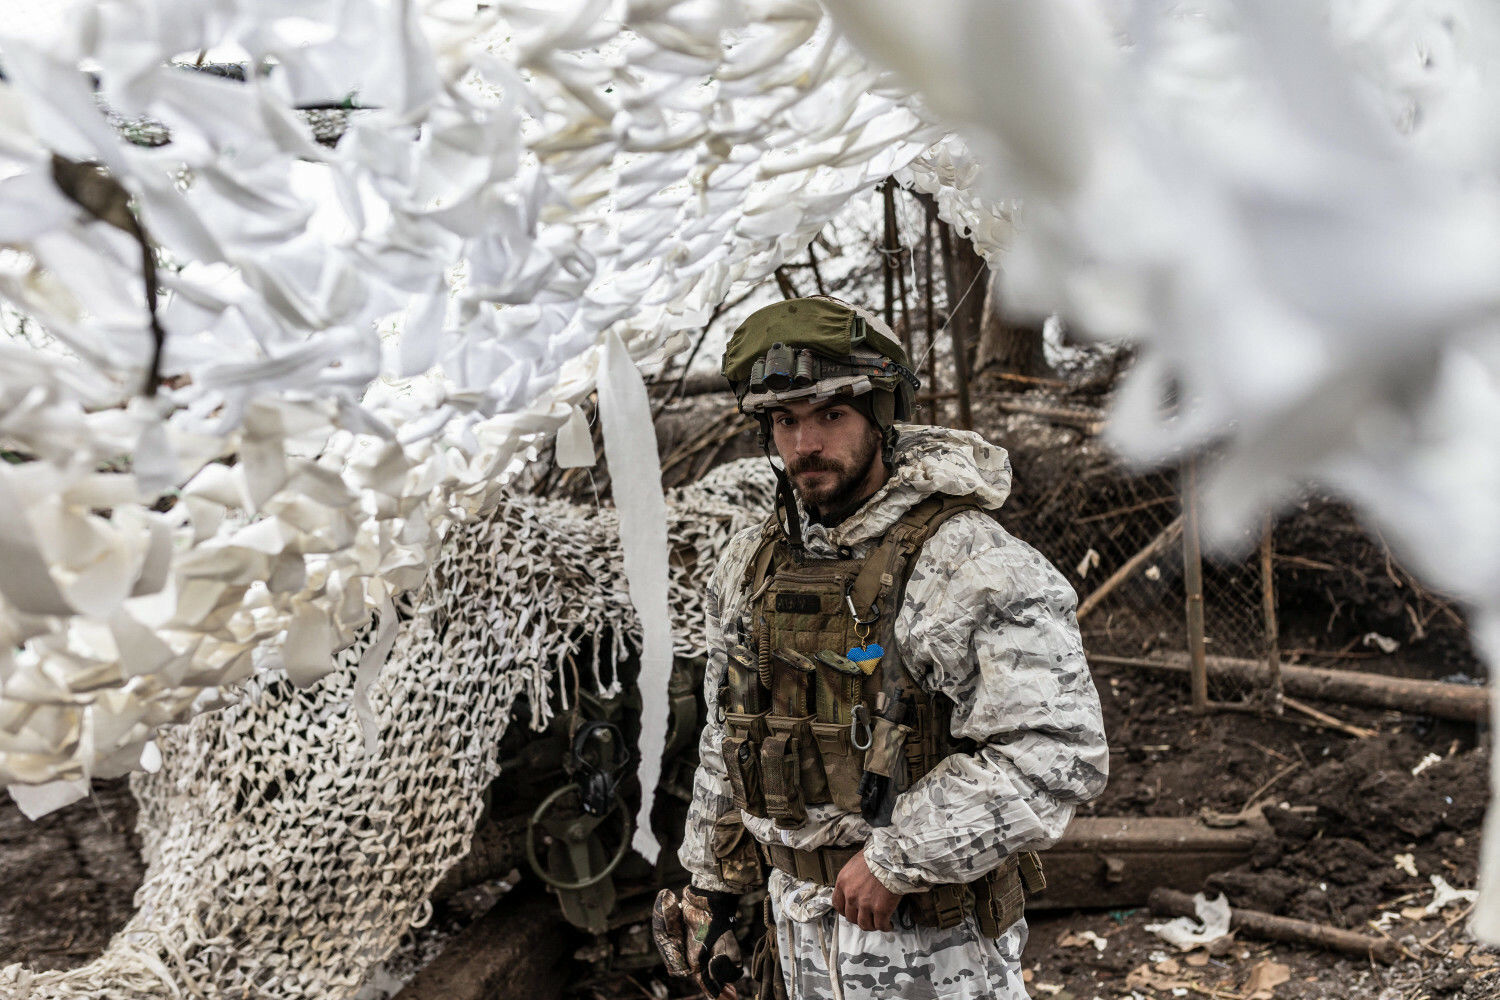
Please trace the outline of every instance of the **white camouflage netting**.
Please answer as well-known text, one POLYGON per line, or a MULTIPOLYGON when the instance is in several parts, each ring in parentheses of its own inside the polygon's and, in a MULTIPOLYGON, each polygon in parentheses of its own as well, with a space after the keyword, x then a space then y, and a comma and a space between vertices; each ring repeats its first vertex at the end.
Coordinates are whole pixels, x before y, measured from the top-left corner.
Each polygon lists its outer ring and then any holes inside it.
MULTIPOLYGON (((108 0, 83 6, 55 38, 0 41, 0 293, 47 332, 1 345, 0 469, 0 769, 0 778, 33 813, 82 793, 85 778, 135 769, 159 728, 216 704, 221 690, 282 668, 298 685, 316 682, 375 610, 423 580, 442 536, 504 494, 504 478, 601 378, 607 448, 648 456, 640 394, 625 369, 700 325, 734 282, 759 279, 808 241, 843 202, 889 173, 928 191, 1002 268, 1007 301, 1060 312, 1078 328, 1140 340, 1144 359, 1123 393, 1113 428, 1129 454, 1156 459, 1212 439, 1228 444, 1209 514, 1231 526, 1313 478, 1353 496, 1428 581, 1468 601, 1484 649, 1500 648, 1500 145, 1497 12, 1484 2, 1365 0, 1273 5, 1253 0, 1061 0, 1043 5, 964 0, 829 0, 837 29, 813 0, 500 0, 483 10, 452 0, 108 0), (52 181, 53 154, 105 163, 161 249, 166 386, 141 396, 151 346, 135 244, 123 231, 89 219, 52 181), (334 150, 313 144, 292 108, 353 100, 363 108, 334 150), (112 111, 159 120, 172 142, 152 149, 125 144, 98 111, 93 86, 112 111), (255 68, 245 84, 166 65, 205 57, 255 68), (1184 390, 1171 420, 1158 410, 1167 383, 1184 390)), ((643 608, 664 568, 650 489, 621 500, 633 598, 643 608)), ((644 612, 646 658, 661 667, 664 614, 644 612)), ((1485 891, 1476 914, 1481 931, 1500 937, 1500 892, 1485 891)), ((1483 881, 1500 876, 1491 836, 1483 881)))
MULTIPOLYGON (((0 501, 17 514, 0 526, 0 626, 14 642, 0 647, 0 776, 33 812, 81 793, 83 778, 133 770, 157 727, 216 704, 219 688, 280 667, 304 685, 321 676, 375 607, 418 582, 442 532, 498 496, 507 473, 592 390, 610 336, 638 359, 701 325, 734 282, 758 280, 807 242, 849 197, 926 153, 939 131, 916 117, 807 2, 491 5, 482 38, 465 6, 386 1, 203 4, 117 0, 82 7, 70 34, 44 47, 9 38, 0 43, 0 246, 0 292, 46 327, 48 345, 0 343, 0 437, 21 465, 0 464, 0 501), (151 350, 134 244, 67 201, 50 180, 52 152, 108 165, 164 254, 165 387, 152 400, 138 394, 151 350), (355 96, 363 107, 333 151, 313 144, 292 108, 355 96), (91 65, 111 110, 164 122, 171 144, 131 147, 104 123, 79 63, 91 65), (244 84, 165 65, 167 58, 204 51, 276 67, 244 84)), ((619 439, 648 434, 643 412, 618 413, 619 439)))
MULTIPOLYGON (((571 698, 576 683, 607 688, 615 681, 608 668, 599 677, 572 661, 583 645, 609 634, 615 648, 581 650, 583 662, 613 668, 629 643, 638 652, 641 631, 628 603, 614 511, 519 495, 504 498, 490 514, 457 528, 399 617, 389 608, 339 658, 335 672, 300 690, 281 676, 253 679, 236 704, 173 729, 162 741, 163 768, 134 779, 147 869, 134 916, 100 959, 73 971, 32 974, 17 965, 0 970, 0 996, 134 998, 165 996, 331 998, 349 996, 396 947, 404 930, 427 919, 429 894, 444 872, 467 851, 486 785, 497 775, 496 751, 518 694, 526 695, 536 725, 550 716, 559 683, 571 698), (369 693, 378 734, 376 752, 367 753, 363 726, 352 706, 359 663, 373 647, 372 659, 385 664, 369 693)), ((719 552, 732 533, 766 515, 775 483, 764 461, 746 459, 668 497, 674 556, 670 596, 680 655, 702 655, 703 587, 719 552)))

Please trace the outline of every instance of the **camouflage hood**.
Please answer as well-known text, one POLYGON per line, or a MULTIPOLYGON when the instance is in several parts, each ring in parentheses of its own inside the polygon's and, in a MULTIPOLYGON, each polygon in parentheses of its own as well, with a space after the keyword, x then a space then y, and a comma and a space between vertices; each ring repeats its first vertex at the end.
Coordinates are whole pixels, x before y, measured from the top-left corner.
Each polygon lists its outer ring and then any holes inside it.
POLYGON ((815 539, 831 546, 855 546, 883 535, 904 513, 932 494, 977 495, 987 509, 999 508, 1007 498, 1011 483, 1011 468, 1006 450, 984 440, 977 433, 931 425, 901 424, 895 454, 894 471, 885 484, 862 507, 831 529, 810 523, 802 512, 804 536, 816 555, 815 539))

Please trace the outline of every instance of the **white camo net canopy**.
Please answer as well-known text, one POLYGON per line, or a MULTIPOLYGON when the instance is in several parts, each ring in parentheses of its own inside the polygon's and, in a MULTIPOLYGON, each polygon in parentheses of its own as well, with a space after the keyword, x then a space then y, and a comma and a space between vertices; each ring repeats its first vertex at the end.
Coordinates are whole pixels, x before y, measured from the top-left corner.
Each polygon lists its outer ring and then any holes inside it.
MULTIPOLYGON (((476 620, 472 641, 495 643, 492 672, 444 675, 449 687, 417 690, 406 671, 445 659, 420 624, 390 625, 456 558, 491 559, 475 539, 526 517, 506 480, 596 387, 612 466, 656 461, 638 361, 678 348, 738 283, 758 281, 807 243, 847 200, 889 175, 927 192, 1001 272, 1006 301, 1143 345, 1112 424, 1122 450, 1147 461, 1216 441, 1227 453, 1210 490, 1210 525, 1229 530, 1313 479, 1353 497, 1428 581, 1468 601, 1481 649, 1500 650, 1500 145, 1497 14, 1481 2, 1063 0, 1045 5, 935 0, 560 0, 475 4, 442 0, 101 0, 49 33, 0 37, 0 295, 24 322, 0 351, 0 782, 34 815, 84 794, 89 778, 162 767, 142 784, 151 867, 137 919, 98 963, 40 993, 346 995, 386 952, 464 839, 510 697, 544 676, 558 651, 517 623, 513 648, 476 620), (359 857, 363 837, 411 852, 411 876, 311 957, 285 950, 328 917, 286 872, 325 864, 295 851, 321 837, 359 857), (431 829, 404 831, 341 820, 333 791, 375 780, 436 731, 438 717, 465 719, 431 829), (244 815, 227 789, 283 766, 253 756, 275 743, 329 799, 326 813, 265 800, 244 815), (213 909, 267 904, 236 893, 285 884, 264 931, 232 938, 213 909), (251 856, 241 828, 277 817, 307 835, 275 856, 251 856), (301 111, 354 108, 336 145, 316 143, 301 111), (239 76, 194 71, 203 62, 239 66, 239 76), (242 739, 273 725, 284 743, 242 739), (193 810, 161 811, 190 788, 193 810)), ((625 583, 642 637, 643 783, 655 783, 667 661, 693 619, 680 584, 668 608, 666 505, 650 476, 616 483, 625 583)), ((554 550, 527 549, 508 594, 561 578, 568 542, 542 532, 554 550)), ((1500 939, 1500 854, 1490 837, 1475 928, 1500 939)), ((347 865, 349 886, 368 890, 380 876, 347 865)), ((425 788, 386 800, 387 809, 416 809, 425 788)), ((24 996, 29 973, 13 967, 0 980, 24 996)))

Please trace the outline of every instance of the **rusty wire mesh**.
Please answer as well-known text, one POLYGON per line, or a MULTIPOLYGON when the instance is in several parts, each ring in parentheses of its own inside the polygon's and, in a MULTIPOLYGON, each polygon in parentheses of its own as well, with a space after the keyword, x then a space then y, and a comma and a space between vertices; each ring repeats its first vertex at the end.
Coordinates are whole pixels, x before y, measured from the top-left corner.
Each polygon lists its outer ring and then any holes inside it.
MULTIPOLYGON (((1190 649, 1187 613, 1189 589, 1184 567, 1184 478, 1175 468, 1142 472, 1128 468, 1093 439, 1086 438, 1063 460, 1058 449, 1037 457, 1011 451, 1019 467, 1014 493, 1001 515, 1008 529, 1041 550, 1064 574, 1080 596, 1080 624, 1086 649, 1094 657, 1164 660, 1186 667, 1190 649)), ((1271 646, 1262 588, 1259 531, 1250 533, 1231 554, 1204 553, 1201 560, 1204 649, 1209 657, 1266 662, 1271 646)), ((1273 681, 1265 671, 1208 672, 1209 701, 1240 703, 1264 698, 1273 681)))

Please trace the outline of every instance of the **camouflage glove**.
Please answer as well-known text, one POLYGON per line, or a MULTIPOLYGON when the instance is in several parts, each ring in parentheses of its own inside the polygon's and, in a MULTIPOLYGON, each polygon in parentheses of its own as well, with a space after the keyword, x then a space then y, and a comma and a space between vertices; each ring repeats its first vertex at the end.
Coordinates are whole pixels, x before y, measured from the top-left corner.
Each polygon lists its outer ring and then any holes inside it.
POLYGON ((730 893, 697 890, 690 886, 684 889, 681 902, 669 888, 660 891, 653 906, 652 929, 657 946, 670 974, 695 980, 711 1000, 736 1000, 737 994, 732 984, 743 974, 738 942, 730 931, 735 921, 740 896, 730 893))

